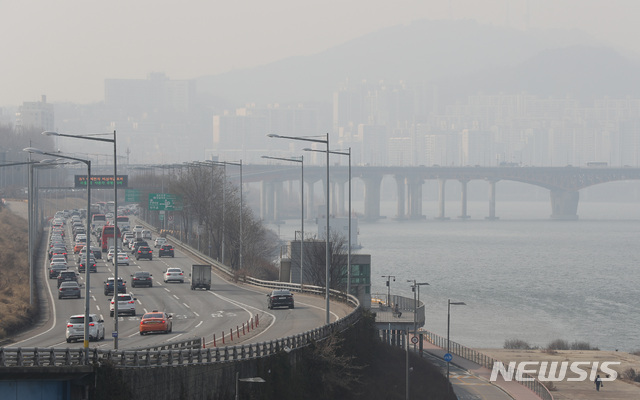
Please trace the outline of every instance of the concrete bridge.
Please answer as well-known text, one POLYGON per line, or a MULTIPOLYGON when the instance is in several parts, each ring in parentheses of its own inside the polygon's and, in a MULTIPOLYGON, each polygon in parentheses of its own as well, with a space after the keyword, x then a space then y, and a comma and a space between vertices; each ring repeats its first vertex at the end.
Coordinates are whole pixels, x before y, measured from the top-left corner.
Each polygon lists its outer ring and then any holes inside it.
MULTIPOLYGON (((381 183, 384 176, 391 176, 395 179, 397 191, 397 209, 396 218, 412 220, 424 218, 422 212, 422 187, 425 180, 437 180, 439 187, 439 208, 438 219, 445 219, 445 185, 447 181, 457 181, 461 186, 461 218, 468 218, 467 209, 467 183, 472 180, 483 180, 489 183, 489 215, 486 219, 496 219, 495 208, 495 186, 500 180, 516 181, 549 189, 552 212, 551 219, 572 220, 578 218, 577 213, 580 189, 606 182, 630 180, 640 180, 640 168, 576 167, 391 167, 353 166, 352 171, 352 180, 360 179, 364 185, 364 220, 374 221, 380 218, 380 203, 381 183)), ((283 195, 283 183, 288 182, 300 181, 300 169, 287 165, 245 165, 243 176, 244 182, 261 182, 260 214, 265 221, 272 221, 280 219, 283 195)), ((330 179, 333 208, 332 215, 346 215, 348 166, 330 166, 330 179)), ((305 210, 314 210, 314 187, 316 182, 322 181, 325 188, 326 166, 304 166, 305 192, 305 210)))

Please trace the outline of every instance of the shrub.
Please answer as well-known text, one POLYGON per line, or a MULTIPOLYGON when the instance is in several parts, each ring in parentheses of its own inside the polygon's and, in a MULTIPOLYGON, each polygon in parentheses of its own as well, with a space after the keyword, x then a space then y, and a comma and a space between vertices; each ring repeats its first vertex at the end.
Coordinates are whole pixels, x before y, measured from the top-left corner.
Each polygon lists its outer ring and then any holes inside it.
POLYGON ((568 341, 566 340, 560 339, 556 339, 551 342, 547 345, 547 349, 550 350, 568 350, 570 349, 570 345, 568 341))
POLYGON ((573 350, 600 350, 596 347, 591 347, 591 345, 587 342, 581 341, 577 341, 576 339, 571 345, 570 349, 573 350))
POLYGON ((533 349, 532 348, 529 343, 523 340, 519 339, 507 339, 504 344, 504 348, 507 349, 526 350, 528 350, 533 349))
POLYGON ((637 378, 637 374, 635 370, 632 368, 628 368, 621 374, 624 380, 625 379, 633 381, 637 378))

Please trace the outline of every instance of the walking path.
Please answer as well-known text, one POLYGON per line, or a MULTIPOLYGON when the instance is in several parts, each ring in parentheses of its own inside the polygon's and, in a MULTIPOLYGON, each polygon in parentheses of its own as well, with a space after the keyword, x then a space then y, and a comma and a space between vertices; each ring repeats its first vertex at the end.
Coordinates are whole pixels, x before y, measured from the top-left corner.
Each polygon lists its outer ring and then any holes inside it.
MULTIPOLYGON (((496 382, 490 382, 491 371, 473 362, 457 356, 455 356, 451 363, 467 371, 471 374, 479 378, 481 382, 485 382, 485 388, 475 388, 474 393, 469 393, 468 383, 466 378, 457 374, 453 377, 450 372, 450 378, 455 392, 459 399, 492 399, 512 398, 518 400, 541 400, 533 391, 515 381, 507 382, 500 376, 496 382)), ((446 353, 446 349, 441 348, 425 340, 423 343, 424 352, 442 360, 446 353)))
MULTIPOLYGON (((612 365, 611 368, 617 371, 619 375, 615 381, 604 383, 600 391, 596 391, 594 382, 590 380, 582 381, 570 381, 566 379, 552 384, 558 389, 550 392, 555 400, 577 400, 600 399, 622 400, 629 399, 640 399, 640 384, 622 380, 621 373, 630 368, 640 372, 640 357, 624 352, 591 350, 587 351, 558 351, 551 353, 539 350, 479 349, 482 353, 504 363, 511 361, 546 361, 550 363, 554 361, 571 363, 576 361, 588 363, 598 362, 600 366, 605 361, 620 362, 620 365, 612 365)), ((588 364, 583 364, 581 368, 589 372, 588 364)), ((567 371, 567 377, 578 375, 567 371)))

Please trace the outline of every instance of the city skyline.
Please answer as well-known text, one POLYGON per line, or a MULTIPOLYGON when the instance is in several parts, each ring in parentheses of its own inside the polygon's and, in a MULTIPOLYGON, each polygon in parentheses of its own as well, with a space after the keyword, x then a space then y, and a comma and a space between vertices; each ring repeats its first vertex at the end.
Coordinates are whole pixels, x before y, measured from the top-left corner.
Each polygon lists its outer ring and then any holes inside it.
POLYGON ((104 79, 141 79, 151 73, 161 70, 174 79, 190 79, 264 65, 289 57, 314 54, 373 32, 423 19, 438 20, 474 20, 479 23, 517 29, 548 30, 549 35, 560 29, 576 35, 591 37, 594 44, 606 45, 636 57, 640 53, 640 47, 634 40, 638 32, 635 16, 640 10, 640 3, 630 0, 608 1, 606 8, 597 0, 486 1, 479 4, 472 0, 389 3, 380 1, 321 2, 313 1, 306 4, 304 13, 299 11, 299 3, 282 0, 268 4, 259 2, 218 4, 195 2, 183 8, 166 1, 113 2, 104 4, 75 1, 52 3, 39 0, 36 4, 5 0, 0 2, 5 57, 0 67, 0 107, 12 107, 47 95, 51 103, 68 102, 83 104, 101 101, 104 97, 104 79))

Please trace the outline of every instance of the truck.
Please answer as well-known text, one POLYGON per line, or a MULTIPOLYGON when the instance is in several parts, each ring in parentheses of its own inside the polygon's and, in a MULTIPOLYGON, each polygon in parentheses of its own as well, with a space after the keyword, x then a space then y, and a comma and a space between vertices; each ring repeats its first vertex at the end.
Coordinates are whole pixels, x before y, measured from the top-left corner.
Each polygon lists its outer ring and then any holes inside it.
POLYGON ((193 264, 190 275, 191 279, 191 290, 194 290, 200 288, 207 290, 210 290, 211 286, 211 273, 212 265, 197 265, 193 264))

